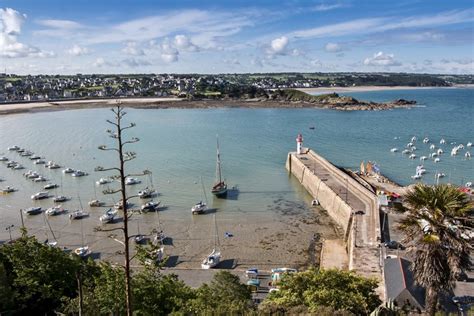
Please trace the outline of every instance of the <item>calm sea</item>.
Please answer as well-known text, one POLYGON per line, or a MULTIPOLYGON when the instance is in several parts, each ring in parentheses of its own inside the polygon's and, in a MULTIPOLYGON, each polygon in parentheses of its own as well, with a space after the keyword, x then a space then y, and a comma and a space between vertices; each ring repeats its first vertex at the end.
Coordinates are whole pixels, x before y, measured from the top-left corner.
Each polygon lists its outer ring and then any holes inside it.
MULTIPOLYGON (((458 156, 452 158, 449 153, 454 144, 474 142, 473 89, 426 89, 349 93, 354 97, 365 100, 386 101, 402 98, 418 100, 416 108, 374 112, 347 112, 313 109, 177 109, 155 110, 128 109, 125 121, 137 123, 137 127, 128 131, 128 135, 140 137, 140 142, 128 148, 139 156, 126 167, 132 173, 147 169, 153 171, 152 182, 160 193, 159 199, 173 212, 163 212, 174 218, 189 217, 190 207, 199 200, 205 200, 228 216, 229 221, 243 215, 258 218, 280 216, 274 209, 275 201, 280 199, 306 204, 311 199, 287 173, 284 166, 287 153, 296 149, 295 137, 299 133, 303 133, 304 145, 312 148, 335 164, 357 170, 361 161, 375 161, 386 176, 403 185, 412 183, 410 176, 414 174, 420 159, 411 160, 400 152, 413 136, 418 137, 416 156, 430 155, 429 145, 434 144, 444 150, 439 163, 428 160, 424 162, 427 173, 422 180, 433 184, 436 171, 447 175, 439 181, 461 184, 474 180, 473 160, 464 158, 465 150, 461 150, 458 156), (216 134, 220 143, 223 173, 230 186, 236 188, 227 201, 213 199, 209 192, 214 178, 216 154, 216 134), (432 141, 427 145, 420 141, 426 136, 432 141), (399 153, 390 153, 391 147, 399 147, 399 153), (447 141, 445 145, 438 144, 442 137, 447 141)), ((89 109, 0 116, 0 154, 22 163, 27 169, 15 171, 0 163, 0 186, 12 185, 20 190, 13 194, 0 196, 2 223, 18 220, 18 209, 38 205, 49 207, 53 201, 32 202, 29 196, 41 190, 44 183, 34 183, 21 176, 28 169, 37 170, 52 181, 63 186, 55 191, 73 197, 67 207, 71 209, 79 206, 79 197, 84 206, 96 196, 111 203, 118 199, 104 196, 94 182, 107 174, 93 172, 95 166, 116 166, 117 159, 112 152, 101 152, 96 148, 102 144, 112 144, 105 132, 108 127, 104 120, 113 118, 108 109, 89 109), (64 166, 89 172, 89 176, 74 179, 58 170, 50 170, 6 150, 13 145, 24 147, 64 166)), ((151 184, 149 179, 143 178, 143 183, 130 188, 132 192, 151 184)), ((101 212, 95 210, 94 221, 101 212)), ((7 233, 1 227, 1 237, 7 233)))

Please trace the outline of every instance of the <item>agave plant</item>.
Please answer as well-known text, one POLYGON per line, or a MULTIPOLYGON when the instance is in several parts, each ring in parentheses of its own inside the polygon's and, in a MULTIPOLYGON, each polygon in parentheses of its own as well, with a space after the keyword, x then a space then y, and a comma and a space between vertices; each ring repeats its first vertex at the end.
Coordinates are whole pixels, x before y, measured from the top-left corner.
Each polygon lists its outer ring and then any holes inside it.
POLYGON ((413 259, 412 267, 414 274, 415 282, 426 288, 426 312, 431 315, 435 315, 439 294, 444 291, 450 291, 454 288, 457 277, 470 266, 470 252, 473 247, 473 240, 469 239, 469 234, 473 229, 473 206, 467 195, 453 186, 445 184, 433 186, 418 184, 405 197, 407 215, 401 222, 399 228, 405 233, 404 242, 413 259))

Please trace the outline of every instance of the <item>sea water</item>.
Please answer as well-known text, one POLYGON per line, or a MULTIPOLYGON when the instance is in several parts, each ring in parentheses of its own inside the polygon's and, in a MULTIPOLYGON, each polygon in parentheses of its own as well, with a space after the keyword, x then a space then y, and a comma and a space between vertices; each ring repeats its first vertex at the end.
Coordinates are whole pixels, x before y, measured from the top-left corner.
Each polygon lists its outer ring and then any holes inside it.
MULTIPOLYGON (((127 164, 127 172, 133 174, 148 170, 152 171, 152 177, 141 177, 142 184, 127 187, 132 194, 148 185, 157 188, 160 194, 157 198, 168 210, 162 214, 163 220, 191 221, 190 208, 201 199, 219 210, 221 220, 238 221, 243 218, 266 221, 281 216, 281 201, 307 206, 312 199, 284 169, 287 153, 296 149, 296 135, 302 132, 305 147, 310 147, 336 165, 357 170, 362 160, 376 162, 383 174, 403 185, 414 183, 411 178, 420 162, 419 157, 430 153, 430 143, 445 151, 437 164, 431 158, 423 162, 427 172, 422 181, 428 183, 435 183, 435 173, 440 172, 446 175, 438 181, 462 184, 474 180, 473 160, 464 158, 465 150, 461 150, 458 156, 450 157, 452 146, 474 142, 472 101, 474 89, 422 89, 350 93, 355 98, 382 102, 401 98, 417 101, 417 106, 411 109, 397 109, 385 111, 340 111, 316 109, 259 109, 237 108, 205 109, 128 109, 124 121, 137 123, 135 128, 127 130, 126 137, 140 137, 139 143, 127 145, 129 150, 137 153, 137 158, 127 164), (232 191, 227 199, 214 199, 209 192, 215 177, 217 138, 220 144, 223 175, 232 191), (401 152, 413 136, 417 136, 417 159, 411 160, 401 152), (421 141, 426 136, 431 140, 427 145, 421 141), (389 151, 392 147, 400 148, 396 154, 389 151), (438 144, 442 137, 447 141, 445 145, 438 144)), ((26 169, 13 171, 0 162, 0 187, 9 185, 18 189, 16 193, 0 196, 1 223, 18 225, 19 217, 18 210, 36 205, 46 208, 52 205, 51 199, 37 202, 31 201, 30 196, 41 190, 45 183, 34 183, 21 175, 30 168, 63 187, 50 191, 52 195, 62 194, 73 198, 63 206, 69 209, 84 208, 91 212, 90 222, 97 222, 102 211, 87 208, 87 201, 97 198, 111 204, 118 201, 118 196, 103 195, 102 190, 108 186, 95 186, 96 180, 111 174, 94 172, 95 166, 116 167, 118 162, 116 153, 97 150, 100 144, 113 146, 114 139, 108 137, 105 131, 112 127, 106 123, 107 118, 113 120, 113 113, 106 108, 62 111, 0 116, 0 154, 22 163, 26 169), (86 171, 88 176, 76 178, 63 174, 60 169, 50 170, 7 150, 12 145, 19 145, 63 166, 86 171)), ((40 216, 26 218, 30 227, 45 227, 45 220, 40 216)), ((64 216, 52 223, 60 230, 69 230, 69 220, 64 216)), ((2 227, 0 237, 5 240, 9 235, 2 227)), ((474 148, 465 148, 474 153, 474 148)), ((118 187, 112 182, 111 188, 118 187)))

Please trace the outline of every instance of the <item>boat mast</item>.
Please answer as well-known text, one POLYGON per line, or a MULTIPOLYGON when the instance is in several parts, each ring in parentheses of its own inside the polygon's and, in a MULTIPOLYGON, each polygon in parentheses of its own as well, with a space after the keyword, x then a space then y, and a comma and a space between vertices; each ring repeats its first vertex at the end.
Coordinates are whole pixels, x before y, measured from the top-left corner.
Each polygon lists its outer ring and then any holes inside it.
POLYGON ((206 204, 207 205, 209 205, 208 202, 207 196, 203 181, 202 176, 200 178, 202 186, 204 196, 206 204))
POLYGON ((221 167, 220 155, 219 146, 218 136, 216 136, 217 140, 217 155, 216 172, 216 181, 219 185, 222 182, 221 167))

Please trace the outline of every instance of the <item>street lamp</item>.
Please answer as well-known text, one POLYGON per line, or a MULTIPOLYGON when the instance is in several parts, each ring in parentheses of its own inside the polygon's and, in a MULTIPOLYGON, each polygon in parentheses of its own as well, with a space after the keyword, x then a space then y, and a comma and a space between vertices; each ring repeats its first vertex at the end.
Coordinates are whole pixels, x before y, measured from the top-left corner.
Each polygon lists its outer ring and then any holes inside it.
POLYGON ((5 229, 9 231, 10 242, 12 242, 11 228, 15 227, 14 226, 13 224, 10 225, 5 228, 5 229))

